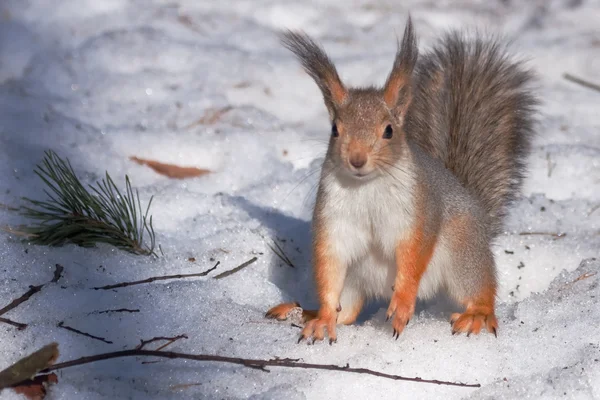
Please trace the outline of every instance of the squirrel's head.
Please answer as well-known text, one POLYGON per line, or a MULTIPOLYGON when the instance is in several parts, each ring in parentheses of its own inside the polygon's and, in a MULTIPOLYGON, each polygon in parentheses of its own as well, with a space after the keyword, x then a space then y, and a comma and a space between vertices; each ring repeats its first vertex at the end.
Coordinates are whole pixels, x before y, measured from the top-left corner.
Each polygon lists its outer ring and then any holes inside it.
POLYGON ((298 57, 307 73, 314 79, 321 91, 330 116, 331 124, 331 135, 327 157, 339 171, 358 179, 363 179, 381 174, 389 174, 406 147, 405 134, 403 127, 406 113, 412 100, 412 75, 418 55, 418 49, 410 17, 407 22, 402 40, 399 44, 392 70, 383 88, 346 88, 339 77, 335 67, 324 51, 315 41, 305 34, 288 31, 282 35, 282 43, 298 57))

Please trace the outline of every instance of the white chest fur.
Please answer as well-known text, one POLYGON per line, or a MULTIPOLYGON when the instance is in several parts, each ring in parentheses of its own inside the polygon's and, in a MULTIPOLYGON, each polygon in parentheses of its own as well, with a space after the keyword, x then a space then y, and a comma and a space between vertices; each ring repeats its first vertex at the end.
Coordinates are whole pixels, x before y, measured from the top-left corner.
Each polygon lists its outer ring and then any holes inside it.
POLYGON ((331 176, 325 178, 322 186, 324 202, 321 212, 332 255, 348 268, 348 278, 351 285, 353 280, 369 296, 384 296, 383 290, 391 290, 391 283, 395 275, 395 251, 400 241, 408 237, 414 218, 414 179, 411 173, 396 172, 394 176, 381 176, 366 182, 344 182, 343 177, 331 176))

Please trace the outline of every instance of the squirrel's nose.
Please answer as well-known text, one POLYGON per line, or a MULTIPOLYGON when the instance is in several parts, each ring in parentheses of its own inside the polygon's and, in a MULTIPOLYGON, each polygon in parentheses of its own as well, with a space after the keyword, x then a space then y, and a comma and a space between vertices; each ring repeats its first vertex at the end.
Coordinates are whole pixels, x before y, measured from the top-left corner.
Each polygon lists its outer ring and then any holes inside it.
POLYGON ((350 158, 349 160, 351 165, 356 168, 359 169, 365 165, 367 160, 366 154, 358 152, 357 152, 350 154, 350 158))

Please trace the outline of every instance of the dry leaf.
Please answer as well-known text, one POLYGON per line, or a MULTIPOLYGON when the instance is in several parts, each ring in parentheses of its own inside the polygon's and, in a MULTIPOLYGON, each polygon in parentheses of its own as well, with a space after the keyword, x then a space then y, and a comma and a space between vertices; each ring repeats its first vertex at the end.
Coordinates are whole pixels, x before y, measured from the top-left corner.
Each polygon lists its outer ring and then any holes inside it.
POLYGON ((59 354, 57 343, 52 343, 18 361, 4 370, 0 372, 0 390, 4 388, 10 387, 32 378, 40 371, 49 367, 55 362, 59 354))
POLYGON ((24 395, 27 399, 32 400, 40 400, 44 399, 47 392, 47 387, 51 384, 56 384, 58 381, 56 374, 52 373, 45 375, 38 375, 33 379, 22 382, 12 388, 16 393, 24 395))
POLYGON ((171 164, 167 164, 152 160, 143 159, 133 156, 129 158, 135 162, 141 165, 146 165, 153 169, 156 172, 162 175, 172 178, 181 179, 201 176, 211 172, 210 170, 193 167, 183 167, 171 164))

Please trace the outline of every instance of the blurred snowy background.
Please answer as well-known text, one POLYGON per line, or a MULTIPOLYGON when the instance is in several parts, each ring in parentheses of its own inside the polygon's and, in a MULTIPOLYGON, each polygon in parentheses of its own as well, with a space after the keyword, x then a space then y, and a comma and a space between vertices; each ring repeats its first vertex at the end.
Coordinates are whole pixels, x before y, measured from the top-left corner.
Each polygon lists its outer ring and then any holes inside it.
MULTIPOLYGON (((29 288, 49 281, 56 263, 65 267, 64 277, 2 317, 30 325, 23 332, 0 322, 0 369, 53 340, 61 346, 60 362, 90 354, 135 347, 141 339, 186 334, 189 338, 172 344, 168 350, 256 358, 291 357, 313 362, 371 368, 393 374, 482 384, 478 389, 400 382, 352 374, 272 368, 270 373, 232 365, 164 360, 148 365, 137 359, 112 360, 64 370, 49 395, 49 399, 180 398, 236 399, 431 398, 600 398, 600 262, 591 259, 600 256, 600 92, 564 80, 564 72, 600 83, 600 2, 594 0, 324 1, 259 0, 217 1, 179 0, 3 0, 0 4, 0 177, 0 225, 18 225, 26 221, 3 206, 20 206, 22 196, 42 198, 42 184, 32 171, 48 148, 69 159, 83 181, 91 184, 107 170, 118 183, 127 173, 145 201, 154 195, 152 215, 164 256, 157 259, 131 255, 105 245, 92 249, 34 247, 7 233, 0 233, 0 308, 29 288), (498 340, 488 333, 475 337, 451 336, 447 320, 451 307, 442 299, 424 304, 398 341, 393 341, 379 304, 370 305, 357 325, 339 329, 337 345, 296 345, 298 327, 262 319, 265 310, 281 301, 298 300, 305 306, 315 306, 310 266, 309 222, 320 160, 324 153, 329 129, 326 112, 317 88, 274 35, 278 28, 302 29, 315 36, 331 54, 344 81, 354 85, 382 84, 393 62, 397 36, 410 11, 423 49, 448 28, 464 28, 502 35, 512 41, 515 54, 526 59, 539 76, 539 95, 543 102, 524 196, 517 204, 495 249, 500 278, 498 340), (129 160, 133 156, 215 171, 201 178, 173 181, 129 160), (93 287, 161 275, 201 272, 221 261, 220 266, 206 278, 166 281, 106 291, 94 291, 93 287), (226 279, 214 280, 213 275, 231 269, 256 255, 258 261, 226 279), (275 239, 296 267, 286 266, 268 247, 275 239), (113 342, 105 343, 56 327, 60 322, 113 342), (98 312, 123 308, 140 310, 134 313, 98 312)), ((0 398, 19 397, 4 390, 0 398)))

